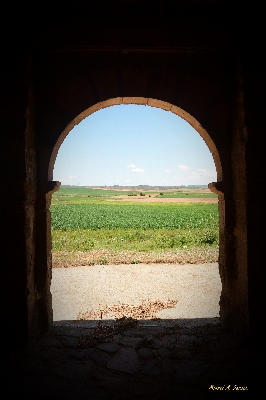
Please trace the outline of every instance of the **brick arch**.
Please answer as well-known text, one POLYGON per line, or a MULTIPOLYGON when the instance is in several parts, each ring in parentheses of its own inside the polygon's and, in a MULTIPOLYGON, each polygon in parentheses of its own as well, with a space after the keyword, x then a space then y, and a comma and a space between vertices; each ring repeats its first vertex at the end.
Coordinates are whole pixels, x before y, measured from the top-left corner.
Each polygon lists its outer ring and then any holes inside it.
MULTIPOLYGON (((60 147, 66 137, 71 130, 84 119, 93 113, 101 109, 115 105, 128 104, 132 104, 148 106, 160 108, 166 111, 170 111, 185 120, 198 132, 205 142, 211 153, 216 167, 217 175, 217 181, 222 182, 223 177, 221 160, 217 149, 212 139, 208 133, 196 119, 183 109, 167 102, 151 98, 137 97, 117 97, 105 101, 99 102, 82 112, 68 124, 59 137, 52 151, 48 169, 48 181, 53 181, 53 171, 56 158, 60 147)), ((216 191, 215 184, 211 183, 209 186, 211 190, 216 191)))

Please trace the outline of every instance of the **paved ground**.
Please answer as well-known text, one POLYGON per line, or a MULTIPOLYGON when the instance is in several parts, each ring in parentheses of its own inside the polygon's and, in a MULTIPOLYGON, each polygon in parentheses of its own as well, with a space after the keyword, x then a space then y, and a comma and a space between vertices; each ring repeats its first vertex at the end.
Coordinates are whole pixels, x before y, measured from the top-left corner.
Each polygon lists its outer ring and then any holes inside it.
POLYGON ((79 315, 87 315, 91 319, 101 319, 101 313, 103 319, 125 316, 137 317, 135 308, 142 306, 143 316, 149 318, 153 310, 152 316, 166 319, 185 318, 210 318, 219 316, 219 302, 221 290, 221 283, 217 263, 193 265, 189 264, 184 265, 176 264, 141 264, 101 265, 53 269, 51 290, 53 298, 54 321, 65 320, 76 320, 79 315), (162 305, 156 309, 156 302, 162 305), (122 315, 121 303, 124 307, 122 315))

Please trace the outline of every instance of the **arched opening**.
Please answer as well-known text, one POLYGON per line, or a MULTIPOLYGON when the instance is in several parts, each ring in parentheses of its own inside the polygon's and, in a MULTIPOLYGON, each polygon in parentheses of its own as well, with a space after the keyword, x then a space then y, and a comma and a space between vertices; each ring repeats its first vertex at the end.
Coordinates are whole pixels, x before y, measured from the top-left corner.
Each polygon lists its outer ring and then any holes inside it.
POLYGON ((55 160, 59 149, 62 143, 70 131, 85 118, 97 111, 104 108, 116 105, 125 104, 131 104, 146 105, 163 109, 163 110, 172 112, 185 120, 198 132, 205 142, 211 153, 216 167, 217 175, 217 182, 221 182, 223 180, 222 167, 220 157, 217 149, 213 141, 206 130, 201 125, 195 118, 181 108, 166 102, 154 99, 127 97, 120 97, 118 98, 110 99, 103 102, 100 102, 89 108, 77 116, 74 120, 69 123, 59 137, 53 149, 50 159, 48 170, 48 181, 53 181, 53 172, 55 160))
POLYGON ((171 111, 185 120, 198 132, 204 140, 210 150, 212 155, 215 162, 218 178, 218 182, 222 177, 222 171, 220 159, 218 153, 214 144, 208 134, 200 125, 196 120, 187 113, 177 107, 170 105, 166 103, 151 99, 147 99, 121 98, 118 103, 118 99, 113 99, 107 102, 101 103, 92 108, 87 110, 76 118, 64 131, 60 137, 54 149, 51 159, 49 171, 51 178, 51 169, 55 160, 57 152, 61 144, 66 136, 75 125, 94 112, 106 107, 113 105, 126 104, 132 104, 147 105, 157 107, 162 109, 166 111, 171 111))

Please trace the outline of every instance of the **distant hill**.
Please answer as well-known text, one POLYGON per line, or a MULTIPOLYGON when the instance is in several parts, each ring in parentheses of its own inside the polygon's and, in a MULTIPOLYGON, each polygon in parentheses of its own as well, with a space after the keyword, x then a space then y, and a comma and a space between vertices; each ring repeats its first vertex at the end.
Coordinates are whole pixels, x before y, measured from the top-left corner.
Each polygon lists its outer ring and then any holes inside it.
POLYGON ((191 185, 171 186, 153 186, 147 185, 127 186, 122 186, 118 185, 108 186, 107 185, 101 186, 93 186, 85 185, 87 186, 66 185, 61 185, 61 187, 73 187, 71 188, 80 187, 84 187, 94 189, 99 189, 120 190, 150 190, 148 191, 157 190, 164 190, 193 189, 207 189, 209 185, 191 185))

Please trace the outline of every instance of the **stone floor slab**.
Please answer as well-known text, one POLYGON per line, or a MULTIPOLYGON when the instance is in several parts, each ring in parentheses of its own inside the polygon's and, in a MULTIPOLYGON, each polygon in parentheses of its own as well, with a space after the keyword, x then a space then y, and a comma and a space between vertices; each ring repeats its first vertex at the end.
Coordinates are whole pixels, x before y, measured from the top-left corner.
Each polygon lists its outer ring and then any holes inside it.
POLYGON ((139 364, 137 354, 135 350, 133 349, 120 348, 115 357, 110 360, 107 365, 107 368, 113 369, 118 371, 125 372, 131 374, 135 373, 139 368, 139 364))

